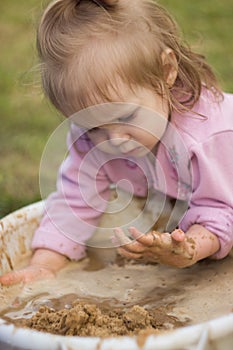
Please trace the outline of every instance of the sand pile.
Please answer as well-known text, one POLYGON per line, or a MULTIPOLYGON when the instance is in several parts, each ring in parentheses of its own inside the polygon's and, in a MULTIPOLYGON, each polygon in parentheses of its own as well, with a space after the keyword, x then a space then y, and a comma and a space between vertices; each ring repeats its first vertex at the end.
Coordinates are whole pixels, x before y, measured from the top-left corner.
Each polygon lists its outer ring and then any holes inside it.
POLYGON ((89 304, 79 301, 77 301, 72 304, 71 308, 67 309, 55 310, 47 306, 41 306, 36 314, 31 319, 20 319, 16 321, 16 325, 32 328, 37 330, 61 335, 84 336, 92 336, 107 337, 112 336, 135 335, 146 333, 156 333, 159 331, 185 325, 175 317, 166 314, 166 309, 161 307, 154 310, 147 310, 141 306, 137 305, 125 310, 121 309, 101 308, 94 304, 89 304))

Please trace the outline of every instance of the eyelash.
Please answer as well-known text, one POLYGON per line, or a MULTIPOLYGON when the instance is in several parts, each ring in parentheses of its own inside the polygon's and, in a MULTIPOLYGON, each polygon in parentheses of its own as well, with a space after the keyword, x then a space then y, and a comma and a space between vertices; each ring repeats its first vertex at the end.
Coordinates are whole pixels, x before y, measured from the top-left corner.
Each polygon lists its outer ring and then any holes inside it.
POLYGON ((93 128, 88 130, 89 134, 90 132, 94 132, 100 129, 99 128, 99 127, 95 127, 93 128))
MULTIPOLYGON (((119 117, 119 121, 122 122, 126 121, 126 122, 135 118, 136 115, 134 114, 133 114, 129 115, 129 116, 125 118, 126 117, 120 118, 119 117)), ((88 130, 89 133, 94 132, 100 130, 100 129, 99 127, 95 127, 93 128, 88 130)))
POLYGON ((119 117, 119 121, 123 121, 121 122, 128 121, 134 119, 136 115, 134 113, 132 114, 125 118, 126 117, 120 118, 119 117))

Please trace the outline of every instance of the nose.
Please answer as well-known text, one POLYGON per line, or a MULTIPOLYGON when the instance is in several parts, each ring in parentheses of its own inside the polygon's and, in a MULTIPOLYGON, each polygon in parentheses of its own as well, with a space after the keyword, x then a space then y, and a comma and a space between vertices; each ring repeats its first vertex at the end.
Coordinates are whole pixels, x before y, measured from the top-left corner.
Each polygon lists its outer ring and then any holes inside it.
POLYGON ((124 143, 130 139, 130 135, 123 131, 123 128, 119 126, 120 127, 114 127, 110 129, 108 129, 108 138, 110 142, 113 146, 119 146, 124 143))

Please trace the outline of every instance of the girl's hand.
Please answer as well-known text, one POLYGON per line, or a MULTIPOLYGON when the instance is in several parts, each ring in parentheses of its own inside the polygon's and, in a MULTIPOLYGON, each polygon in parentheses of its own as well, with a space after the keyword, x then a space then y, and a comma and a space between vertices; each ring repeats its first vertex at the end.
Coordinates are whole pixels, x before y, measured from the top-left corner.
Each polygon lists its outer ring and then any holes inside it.
POLYGON ((44 249, 37 249, 34 254, 28 266, 22 269, 10 272, 0 277, 0 283, 3 285, 11 285, 16 284, 21 282, 25 283, 40 279, 47 278, 54 278, 56 272, 65 266, 68 261, 66 257, 60 254, 50 250, 44 249))
POLYGON ((194 264, 198 261, 202 259, 210 256, 217 252, 220 247, 219 241, 216 235, 215 235, 202 226, 195 223, 186 233, 179 229, 174 230, 172 233, 161 233, 156 231, 152 231, 146 234, 140 232, 134 227, 130 227, 129 232, 135 240, 133 241, 128 238, 120 228, 115 228, 115 234, 117 239, 121 246, 118 250, 120 254, 128 258, 139 259, 145 259, 146 261, 155 262, 180 268, 189 266, 194 264))

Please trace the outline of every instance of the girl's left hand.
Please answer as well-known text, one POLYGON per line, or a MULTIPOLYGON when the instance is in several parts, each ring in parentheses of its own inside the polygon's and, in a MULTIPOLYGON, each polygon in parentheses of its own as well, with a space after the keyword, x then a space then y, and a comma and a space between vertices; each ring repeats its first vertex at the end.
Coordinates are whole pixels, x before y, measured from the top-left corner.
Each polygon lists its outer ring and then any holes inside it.
POLYGON ((156 231, 152 231, 146 234, 140 232, 134 227, 130 227, 129 231, 134 240, 132 240, 126 236, 121 228, 115 228, 115 235, 120 246, 118 249, 119 254, 127 258, 138 259, 143 259, 144 261, 155 262, 181 268, 195 264, 197 262, 196 255, 196 246, 195 241, 191 238, 186 236, 182 230, 178 229, 175 230, 171 233, 161 233, 156 231))

